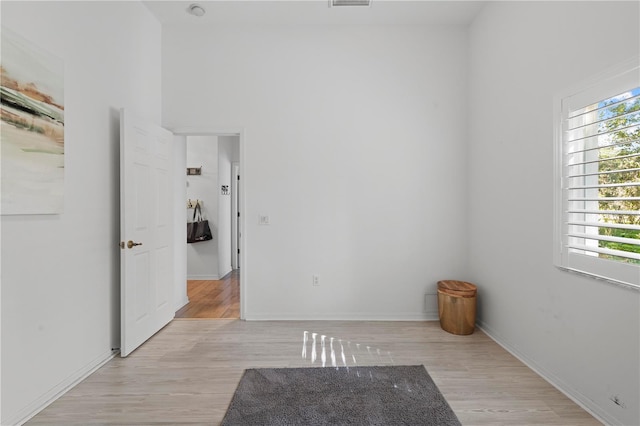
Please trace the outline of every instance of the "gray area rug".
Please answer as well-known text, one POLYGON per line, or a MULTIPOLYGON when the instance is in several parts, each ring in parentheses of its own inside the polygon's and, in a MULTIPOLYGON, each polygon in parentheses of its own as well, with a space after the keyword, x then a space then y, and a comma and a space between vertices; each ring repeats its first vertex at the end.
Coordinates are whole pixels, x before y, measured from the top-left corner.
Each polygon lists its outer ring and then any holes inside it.
POLYGON ((431 425, 438 426, 461 424, 423 366, 381 366, 373 367, 251 369, 245 370, 222 422, 223 426, 250 425, 431 425))

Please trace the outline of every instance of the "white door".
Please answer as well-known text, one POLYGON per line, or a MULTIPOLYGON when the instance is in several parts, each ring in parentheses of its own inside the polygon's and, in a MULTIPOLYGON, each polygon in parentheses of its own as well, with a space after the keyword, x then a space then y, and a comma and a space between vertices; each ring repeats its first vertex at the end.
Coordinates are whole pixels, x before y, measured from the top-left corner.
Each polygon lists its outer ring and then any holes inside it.
POLYGON ((125 357, 172 320, 174 316, 173 289, 173 220, 171 143, 173 137, 172 133, 154 124, 138 119, 122 108, 120 116, 121 125, 120 158, 121 236, 121 356, 125 357))

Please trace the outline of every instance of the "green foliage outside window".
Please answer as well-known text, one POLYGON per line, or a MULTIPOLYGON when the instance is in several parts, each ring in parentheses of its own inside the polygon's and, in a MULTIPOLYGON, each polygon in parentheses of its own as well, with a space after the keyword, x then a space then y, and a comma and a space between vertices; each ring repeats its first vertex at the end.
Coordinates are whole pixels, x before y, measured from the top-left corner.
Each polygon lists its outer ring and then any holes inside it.
MULTIPOLYGON (((614 172, 599 175, 599 185, 626 184, 628 186, 609 186, 599 189, 599 198, 628 198, 625 200, 599 201, 599 210, 622 211, 640 211, 640 186, 634 185, 640 182, 640 97, 605 108, 599 114, 602 121, 614 116, 615 118, 603 122, 600 128, 600 132, 612 132, 610 138, 607 143, 614 145, 601 148, 599 152, 599 172, 614 172)), ((640 225, 640 215, 622 214, 601 214, 601 220, 607 223, 613 223, 631 225, 640 225)), ((640 231, 636 230, 600 227, 599 231, 600 235, 636 239, 640 239, 640 231)), ((640 246, 618 242, 600 241, 599 246, 604 248, 629 252, 640 253, 640 246)), ((610 258, 640 264, 639 260, 615 258, 606 254, 599 257, 610 258)), ((640 94, 640 87, 632 91, 632 95, 640 94)), ((612 104, 617 101, 613 100, 607 103, 612 104)))

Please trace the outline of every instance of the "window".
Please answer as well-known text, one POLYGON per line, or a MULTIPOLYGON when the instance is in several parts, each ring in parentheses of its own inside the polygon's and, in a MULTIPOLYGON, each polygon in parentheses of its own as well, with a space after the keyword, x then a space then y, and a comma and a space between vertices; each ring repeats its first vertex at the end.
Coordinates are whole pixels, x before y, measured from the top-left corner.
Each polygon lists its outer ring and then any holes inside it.
POLYGON ((637 58, 556 99, 556 254, 556 263, 559 267, 584 273, 640 289, 640 70, 637 58))

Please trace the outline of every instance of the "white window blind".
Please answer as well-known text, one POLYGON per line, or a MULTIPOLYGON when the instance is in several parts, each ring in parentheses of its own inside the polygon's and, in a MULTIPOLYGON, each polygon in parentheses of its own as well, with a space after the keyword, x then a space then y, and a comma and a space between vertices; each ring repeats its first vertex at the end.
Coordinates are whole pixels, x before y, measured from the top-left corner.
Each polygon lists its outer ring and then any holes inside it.
POLYGON ((622 70, 618 69, 560 99, 556 127, 557 168, 556 237, 558 251, 556 255, 559 266, 634 287, 640 288, 640 75, 636 59, 622 70))

